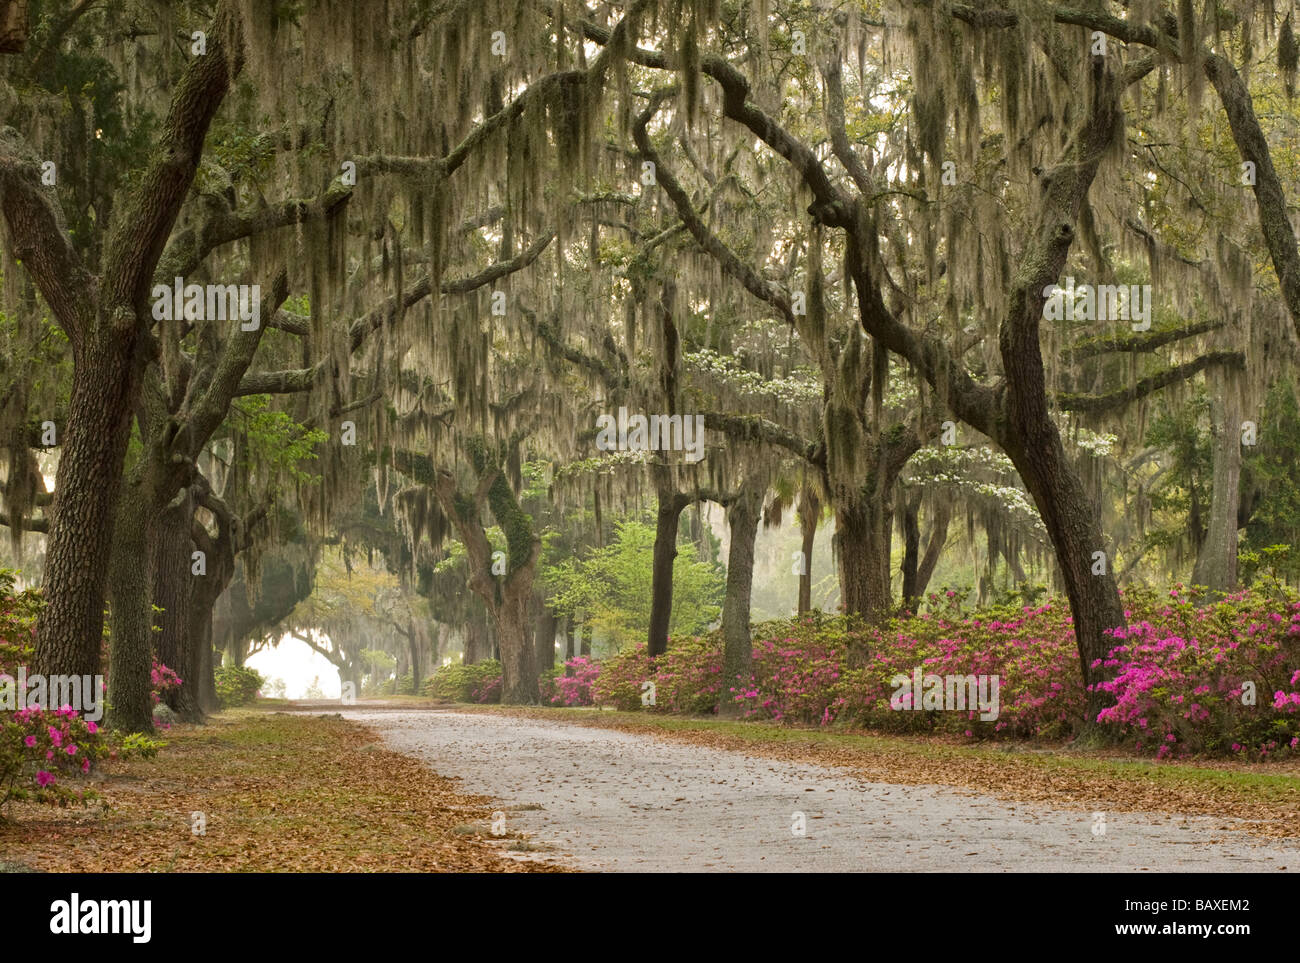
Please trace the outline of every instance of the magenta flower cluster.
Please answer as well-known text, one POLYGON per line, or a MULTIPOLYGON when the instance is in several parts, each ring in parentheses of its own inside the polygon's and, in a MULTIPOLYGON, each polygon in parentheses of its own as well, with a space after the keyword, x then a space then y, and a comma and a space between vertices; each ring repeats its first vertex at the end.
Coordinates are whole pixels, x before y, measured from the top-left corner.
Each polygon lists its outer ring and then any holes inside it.
POLYGON ((1136 748, 1153 752, 1161 758, 1194 752, 1227 753, 1264 759, 1296 750, 1300 740, 1300 600, 1265 596, 1249 591, 1238 592, 1213 605, 1198 605, 1179 585, 1163 605, 1111 633, 1116 643, 1106 658, 1095 663, 1113 677, 1098 687, 1113 697, 1115 703, 1101 712, 1098 721, 1118 727, 1136 748))
POLYGON ((565 664, 565 674, 556 676, 554 680, 554 691, 549 700, 552 705, 562 705, 568 707, 594 705, 593 685, 600 673, 600 664, 585 656, 578 656, 568 660, 565 664))
POLYGON ((151 692, 153 703, 158 704, 169 692, 180 688, 184 681, 170 668, 154 659, 151 668, 151 692))
POLYGON ((12 799, 26 799, 63 805, 84 800, 84 794, 65 786, 60 779, 84 775, 90 772, 95 761, 109 751, 99 727, 66 705, 53 710, 32 705, 17 711, 0 714, 0 807, 12 799))
MULTIPOLYGON (((593 703, 625 710, 643 709, 644 682, 654 682, 656 712, 713 713, 724 698, 738 704, 746 718, 825 726, 837 721, 887 731, 949 732, 962 738, 1070 739, 1085 727, 1088 699, 1068 607, 1059 602, 962 613, 951 600, 922 615, 902 618, 874 627, 822 615, 755 626, 750 676, 723 681, 721 634, 676 639, 652 667, 644 644, 598 663, 582 660, 582 682, 568 682, 575 704, 593 703), (976 710, 898 712, 889 706, 896 676, 910 676, 918 667, 923 675, 999 676, 1000 704, 997 720, 981 720, 976 710)), ((1111 632, 1115 645, 1096 665, 1107 679, 1098 686, 1111 704, 1095 720, 1138 750, 1163 758, 1202 753, 1274 758, 1300 749, 1300 598, 1280 587, 1243 591, 1211 604, 1178 587, 1166 594, 1138 588, 1125 594, 1127 626, 1111 632)))

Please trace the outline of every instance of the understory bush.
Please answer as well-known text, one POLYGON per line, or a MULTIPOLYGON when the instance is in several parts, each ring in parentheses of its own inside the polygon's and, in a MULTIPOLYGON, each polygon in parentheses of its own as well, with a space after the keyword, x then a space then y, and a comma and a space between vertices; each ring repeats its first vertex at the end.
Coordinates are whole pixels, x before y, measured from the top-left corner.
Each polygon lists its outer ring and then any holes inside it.
POLYGON ((89 773, 95 761, 109 753, 109 748, 96 722, 85 720, 69 706, 56 709, 30 707, 11 713, 0 714, 0 810, 11 800, 31 800, 61 805, 88 802, 94 794, 73 788, 66 780, 89 773))
POLYGON ((151 668, 151 695, 153 703, 156 707, 168 694, 182 687, 183 680, 170 668, 154 659, 151 668))
POLYGON ((542 704, 568 704, 561 701, 555 701, 561 692, 557 678, 562 676, 565 667, 558 665, 552 665, 542 670, 539 679, 539 696, 542 704))
MULTIPOLYGON (((1005 604, 965 613, 956 594, 930 596, 930 611, 874 626, 822 614, 758 624, 753 629, 753 672, 747 679, 722 679, 722 633, 676 639, 652 669, 643 644, 597 663, 581 660, 582 681, 558 679, 553 704, 582 704, 587 692, 594 704, 618 709, 710 714, 727 698, 748 718, 821 725, 838 721, 887 731, 946 732, 970 738, 1069 739, 1085 727, 1086 696, 1068 606, 1056 600, 1034 605, 1005 604), (913 675, 998 677, 997 718, 981 719, 978 709, 899 711, 890 701, 911 708, 913 675)), ((1300 596, 1283 586, 1270 582, 1211 603, 1178 586, 1167 594, 1136 588, 1123 594, 1129 627, 1112 632, 1115 643, 1103 665, 1111 679, 1100 686, 1115 699, 1096 721, 1135 749, 1161 758, 1202 753, 1274 758, 1300 749, 1300 596)))
POLYGON ((15 573, 0 568, 0 685, 7 688, 6 704, 12 698, 13 711, 0 711, 0 812, 10 800, 29 800, 64 806, 87 802, 95 796, 91 791, 74 789, 76 779, 89 773, 97 761, 111 751, 97 722, 87 720, 69 706, 55 707, 28 705, 19 708, 16 679, 20 669, 31 664, 34 653, 34 629, 41 602, 39 592, 33 590, 15 591, 15 573))
POLYGON ((1103 664, 1115 677, 1099 687, 1115 696, 1115 704, 1101 713, 1100 722, 1115 727, 1139 749, 1161 756, 1200 752, 1264 759, 1295 753, 1300 746, 1300 600, 1284 588, 1238 592, 1213 605, 1197 605, 1194 597, 1177 585, 1166 600, 1152 605, 1112 635, 1117 643, 1103 664))
POLYGON ((489 659, 470 665, 454 664, 439 667, 425 682, 425 692, 433 698, 465 703, 496 703, 500 701, 502 668, 499 660, 489 659))
POLYGON ((558 674, 553 668, 550 673, 550 685, 542 688, 542 702, 570 707, 577 706, 590 706, 594 704, 593 684, 600 674, 600 664, 585 656, 578 656, 566 661, 563 674, 558 674))
POLYGON ((231 665, 217 668, 214 674, 218 699, 222 707, 226 708, 251 704, 256 698, 258 692, 267 680, 257 671, 249 667, 231 665))

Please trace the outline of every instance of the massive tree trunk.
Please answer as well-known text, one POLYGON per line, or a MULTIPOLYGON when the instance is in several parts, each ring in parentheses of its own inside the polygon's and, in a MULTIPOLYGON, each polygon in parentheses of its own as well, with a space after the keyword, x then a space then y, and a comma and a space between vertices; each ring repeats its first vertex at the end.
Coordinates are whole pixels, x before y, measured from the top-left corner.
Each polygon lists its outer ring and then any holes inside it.
POLYGON ((745 486, 726 509, 730 540, 722 621, 724 644, 722 682, 719 694, 719 714, 731 716, 739 714, 739 704, 734 697, 736 691, 749 683, 752 672, 752 646, 750 630, 751 599, 755 544, 762 505, 762 491, 745 486))
MULTIPOLYGON (((853 276, 863 328, 895 352, 909 359, 931 383, 942 388, 954 413, 1001 444, 1032 495, 1051 539, 1070 601, 1084 682, 1090 687, 1105 678, 1104 670, 1092 668, 1111 646, 1105 631, 1126 624, 1109 558, 1102 574, 1093 575, 1094 553, 1106 551, 1097 511, 1067 460, 1050 410, 1040 340, 1046 289, 1058 282, 1075 236, 1074 225, 1099 165, 1124 128, 1119 99, 1125 83, 1139 79, 1148 67, 1136 68, 1122 79, 1104 57, 1092 57, 1090 111, 1058 162, 1038 176, 1039 206, 1020 255, 1007 310, 998 332, 1005 381, 995 390, 977 385, 940 343, 922 339, 899 322, 884 304, 869 251, 874 250, 875 227, 859 204, 844 221, 849 233, 846 263, 853 276)), ((1089 726, 1111 699, 1093 688, 1088 697, 1089 726)), ((842 218, 841 208, 831 199, 814 210, 829 221, 842 218)))
MULTIPOLYGON (((100 675, 106 579, 109 572, 117 503, 133 407, 139 392, 139 374, 132 362, 134 340, 120 339, 113 333, 99 331, 75 356, 69 414, 60 454, 44 570, 44 605, 37 622, 35 670, 44 674, 100 675)), ((137 556, 135 568, 143 568, 137 556)))
POLYGON ((836 521, 835 541, 837 548, 842 604, 845 614, 861 616, 871 622, 879 621, 888 615, 891 600, 889 562, 891 541, 890 514, 877 498, 864 491, 852 500, 836 499, 834 505, 836 521))
POLYGON ((1214 399, 1212 406, 1214 423, 1213 484, 1210 517, 1206 536, 1199 550, 1192 577, 1193 584, 1205 586, 1217 595, 1227 594, 1237 588, 1237 537, 1240 494, 1241 456, 1240 438, 1242 410, 1236 378, 1230 376, 1224 387, 1223 399, 1214 399))
POLYGON ((112 545, 111 567, 109 578, 111 663, 109 677, 110 724, 120 732, 152 732, 151 670, 152 652, 148 554, 149 542, 147 526, 141 521, 148 518, 151 504, 143 489, 139 472, 133 472, 133 477, 123 488, 119 501, 118 519, 112 545))
POLYGON ((503 671, 502 702, 508 704, 535 704, 539 697, 537 660, 528 613, 542 544, 533 531, 531 518, 522 510, 504 472, 480 441, 468 445, 478 482, 469 499, 458 491, 454 475, 444 470, 437 471, 434 492, 446 517, 452 521, 468 554, 470 573, 469 588, 486 603, 493 625, 503 671), (502 575, 494 574, 493 548, 487 537, 481 518, 486 507, 507 536, 506 572, 502 575))
POLYGON ((167 696, 168 705, 186 722, 202 722, 202 714, 197 693, 199 684, 201 655, 198 649, 198 640, 193 637, 190 614, 194 579, 214 577, 208 572, 201 576, 192 575, 192 549, 191 532, 194 510, 192 492, 186 488, 181 496, 169 503, 150 525, 150 561, 153 605, 163 610, 155 614, 158 660, 175 671, 182 681, 180 688, 167 696))
MULTIPOLYGON (((1096 511, 1075 472, 1067 462, 1054 424, 1050 420, 1027 434, 1027 442, 1012 459, 1034 500, 1050 537, 1071 605, 1083 679, 1091 686, 1105 677, 1092 663, 1103 660, 1115 641, 1104 633, 1125 624, 1125 616, 1096 511)), ((1091 720, 1109 702, 1102 693, 1089 693, 1091 720)))
POLYGON ((535 704, 538 700, 538 671, 535 648, 531 644, 529 611, 530 585, 520 590, 517 585, 513 590, 508 586, 502 590, 502 599, 493 609, 493 617, 496 628, 503 676, 501 702, 508 705, 535 704))
MULTIPOLYGON (((840 575, 842 606, 845 614, 861 616, 873 624, 887 618, 891 609, 892 521, 897 479, 904 466, 921 445, 921 436, 915 428, 895 424, 851 457, 829 453, 824 475, 825 485, 836 520, 834 542, 840 575)), ((877 357, 884 359, 883 349, 876 347, 877 357)))
MULTIPOLYGON (((1051 539, 1070 601, 1083 680, 1091 688, 1109 675, 1099 666, 1114 643, 1106 631, 1125 625, 1124 611, 1097 511, 1064 451, 1058 429, 1048 406, 1047 384, 1040 343, 1040 329, 1046 297, 1043 292, 1058 281, 1076 232, 1073 227, 1099 165, 1123 125, 1118 78, 1103 58, 1093 58, 1091 111, 1086 123, 1060 162, 1040 178, 1042 202, 998 338, 1006 381, 1003 422, 998 438, 1032 496, 1051 539)), ((1111 699, 1094 688, 1088 695, 1089 728, 1111 699)))
MULTIPOLYGON (((161 136, 148 152, 152 159, 140 175, 127 205, 119 211, 104 246, 105 260, 97 280, 80 260, 63 224, 52 210, 46 192, 33 178, 30 151, 14 131, 6 131, 0 151, 0 205, 17 248, 33 251, 22 259, 73 347, 73 383, 59 466, 45 568, 45 606, 37 626, 36 666, 41 673, 99 674, 104 595, 131 415, 138 396, 143 362, 137 350, 145 325, 135 312, 145 300, 153 274, 197 170, 209 125, 243 63, 241 28, 233 3, 219 3, 209 29, 206 55, 192 59, 174 88, 170 107, 160 126, 161 136)), ((143 580, 145 567, 138 556, 134 564, 143 580)))

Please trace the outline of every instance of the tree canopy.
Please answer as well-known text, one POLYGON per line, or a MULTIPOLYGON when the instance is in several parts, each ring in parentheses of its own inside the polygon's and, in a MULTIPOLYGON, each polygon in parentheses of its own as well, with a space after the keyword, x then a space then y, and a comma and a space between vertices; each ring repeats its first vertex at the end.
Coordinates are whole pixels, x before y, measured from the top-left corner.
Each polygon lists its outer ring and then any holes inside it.
POLYGON ((1296 579, 1296 377, 1300 300, 1295 198, 1300 188, 1292 8, 1279 4, 901 0, 384 0, 368 3, 237 0, 28 0, 21 35, 0 60, 1 520, 11 531, 7 551, 44 589, 34 658, 43 671, 108 675, 118 725, 148 730, 151 656, 204 683, 168 697, 190 719, 212 705, 214 667, 296 631, 357 683, 383 669, 415 686, 438 660, 499 658, 505 701, 531 703, 556 656, 645 645, 650 658, 720 623, 727 676, 749 669, 752 601, 787 594, 791 612, 831 603, 871 625, 922 607, 935 584, 985 599, 1042 583, 1069 599, 1080 674, 1094 719, 1106 705, 1108 633, 1126 624, 1121 588, 1187 580, 1222 595, 1261 573, 1296 579))

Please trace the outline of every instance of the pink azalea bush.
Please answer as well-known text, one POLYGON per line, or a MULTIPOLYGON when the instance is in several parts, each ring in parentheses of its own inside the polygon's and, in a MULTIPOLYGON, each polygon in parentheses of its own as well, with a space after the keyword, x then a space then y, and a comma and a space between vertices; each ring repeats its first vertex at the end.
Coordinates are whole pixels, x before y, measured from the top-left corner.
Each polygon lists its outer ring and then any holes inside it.
POLYGON ((757 627, 752 649, 753 673, 749 679, 728 680, 727 696, 740 706, 744 717, 809 724, 828 724, 837 718, 850 698, 846 662, 850 646, 860 637, 849 630, 843 619, 825 619, 819 616, 790 622, 770 623, 757 627))
POLYGON ((844 706, 852 722, 892 731, 948 731, 975 737, 1061 738, 1074 734, 1081 726, 1086 701, 1068 608, 1050 603, 1038 606, 1000 607, 968 617, 944 612, 911 617, 865 633, 863 665, 849 670, 844 706), (980 720, 978 711, 899 711, 891 708, 894 676, 907 676, 909 680, 903 703, 911 705, 911 675, 918 666, 923 675, 996 675, 999 680, 999 711, 997 720, 980 720))
POLYGON ((646 644, 640 643, 600 662, 600 671, 592 686, 594 704, 625 711, 630 711, 642 708, 642 683, 653 677, 646 651, 646 644))
POLYGON ((473 686, 470 693, 469 701, 481 704, 495 704, 500 703, 503 685, 503 676, 499 674, 473 686))
POLYGON ((151 674, 151 694, 153 703, 157 705, 171 692, 179 689, 184 682, 175 671, 154 659, 152 663, 151 674))
MULTIPOLYGON (((817 725, 841 722, 889 731, 947 732, 969 738, 1069 739, 1083 730, 1087 703, 1068 605, 1061 602, 994 607, 970 614, 934 595, 928 612, 873 626, 822 614, 754 626, 752 674, 747 679, 722 680, 722 634, 675 639, 652 668, 644 644, 589 667, 594 675, 589 685, 594 704, 625 710, 641 710, 644 682, 655 683, 655 712, 713 713, 722 699, 731 699, 748 718, 817 725), (978 711, 898 711, 891 707, 895 676, 911 677, 917 667, 923 674, 999 676, 999 717, 981 720, 978 711)), ((1204 753, 1273 758, 1300 750, 1300 596, 1276 585, 1243 591, 1211 604, 1178 588, 1164 596, 1142 588, 1125 593, 1127 627, 1111 633, 1116 644, 1103 662, 1109 678, 1101 687, 1115 702, 1095 720, 1138 748, 1159 758, 1204 753)), ((910 680, 903 700, 910 705, 910 680)))
POLYGON ((457 702, 487 703, 500 701, 502 682, 502 667, 498 660, 488 659, 472 665, 455 664, 438 667, 425 683, 425 690, 432 698, 457 702))
POLYGON ((653 681, 655 685, 654 711, 695 714, 711 712, 715 709, 722 686, 722 659, 720 634, 712 633, 701 637, 686 637, 670 640, 668 651, 657 659, 652 671, 645 644, 640 644, 604 661, 599 675, 592 688, 596 704, 627 710, 642 709, 643 683, 653 681))
POLYGON ((1177 585, 1166 600, 1146 606, 1142 617, 1111 633, 1117 644, 1101 664, 1115 675, 1099 687, 1113 696, 1116 704, 1102 711, 1099 721, 1115 727, 1139 749, 1164 757, 1195 752, 1233 754, 1264 759, 1294 752, 1300 745, 1300 599, 1280 588, 1269 594, 1254 590, 1238 592, 1213 605, 1197 605, 1194 597, 1177 585))
MULTIPOLYGON (((68 706, 53 709, 34 705, 0 714, 0 810, 11 800, 30 800, 61 805, 87 802, 94 793, 73 790, 66 780, 86 775, 109 750, 100 727, 68 706)), ((14 591, 14 574, 0 569, 0 675, 16 678, 19 667, 30 665, 34 654, 34 624, 41 604, 36 590, 14 591)))
MULTIPOLYGON (((578 656, 568 660, 565 664, 566 674, 554 676, 550 683, 555 692, 549 695, 549 704, 569 707, 594 705, 593 685, 600 674, 600 664, 585 656, 578 656)), ((547 700, 547 695, 543 692, 543 699, 547 700)))
POLYGON ((109 753, 101 731, 95 722, 85 720, 68 705, 54 710, 32 707, 0 715, 0 808, 15 798, 62 805, 88 802, 94 794, 73 789, 63 780, 88 774, 96 761, 109 753))

